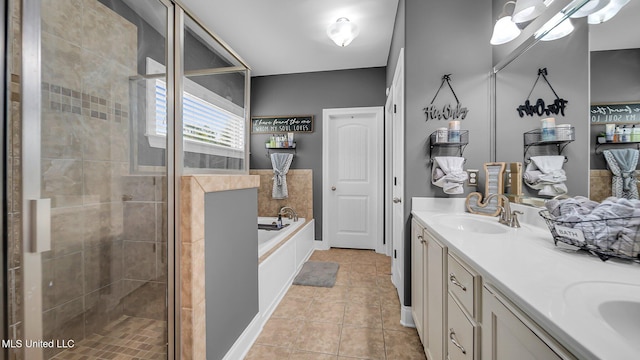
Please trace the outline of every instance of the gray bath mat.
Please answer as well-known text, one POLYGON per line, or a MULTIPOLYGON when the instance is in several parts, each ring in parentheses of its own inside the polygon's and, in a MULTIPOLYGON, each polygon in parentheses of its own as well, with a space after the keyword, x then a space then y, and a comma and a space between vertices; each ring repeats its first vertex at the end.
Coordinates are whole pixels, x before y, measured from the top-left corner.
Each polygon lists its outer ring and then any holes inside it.
POLYGON ((321 287, 333 287, 336 281, 337 272, 340 264, 331 262, 320 262, 308 261, 303 266, 300 272, 295 278, 293 282, 294 285, 312 286, 321 287))

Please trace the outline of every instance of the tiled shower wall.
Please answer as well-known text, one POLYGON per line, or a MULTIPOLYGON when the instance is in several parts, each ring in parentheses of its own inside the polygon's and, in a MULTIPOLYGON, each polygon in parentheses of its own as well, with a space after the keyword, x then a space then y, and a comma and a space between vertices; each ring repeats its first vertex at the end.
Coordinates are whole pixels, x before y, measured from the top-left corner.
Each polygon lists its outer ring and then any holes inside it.
POLYGON ((311 169, 290 169, 286 177, 287 181, 288 195, 288 199, 273 199, 272 194, 273 178, 274 174, 272 170, 261 170, 251 169, 250 175, 260 175, 260 186, 258 190, 258 216, 269 217, 273 217, 277 215, 281 207, 286 206, 292 207, 296 212, 300 218, 313 219, 313 177, 311 169))
MULTIPOLYGON (((166 319, 167 246, 166 220, 166 181, 164 176, 135 176, 130 174, 129 77, 137 74, 137 27, 94 0, 42 0, 42 198, 52 198, 52 250, 43 254, 43 317, 45 338, 75 339, 76 343, 122 315, 166 319)), ((11 0, 10 52, 11 96, 7 150, 8 158, 9 292, 9 309, 10 336, 15 339, 22 339, 21 188, 20 47, 20 0, 11 0)), ((23 357, 19 348, 14 357, 23 357)))

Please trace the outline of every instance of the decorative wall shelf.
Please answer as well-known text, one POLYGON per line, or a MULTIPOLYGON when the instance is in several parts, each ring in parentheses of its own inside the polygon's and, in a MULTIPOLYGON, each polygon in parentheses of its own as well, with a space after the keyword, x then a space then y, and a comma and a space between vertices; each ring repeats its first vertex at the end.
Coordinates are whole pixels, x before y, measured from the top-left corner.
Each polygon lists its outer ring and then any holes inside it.
POLYGON ((601 147, 606 145, 610 145, 617 148, 620 147, 627 147, 629 148, 634 147, 639 150, 640 150, 640 142, 636 141, 630 142, 610 142, 598 143, 596 140, 595 150, 595 154, 602 154, 603 150, 606 150, 604 149, 600 149, 601 147))
POLYGON ((433 132, 430 136, 430 140, 429 145, 430 145, 429 152, 429 157, 432 158, 432 153, 435 147, 457 147, 459 152, 459 156, 462 156, 465 148, 469 142, 469 130, 458 130, 460 133, 460 141, 454 142, 456 141, 449 141, 449 138, 447 138, 447 141, 438 141, 437 131, 433 132))
POLYGON ((265 143, 265 148, 267 149, 267 153, 266 156, 269 157, 270 157, 271 151, 276 150, 293 150, 294 154, 297 154, 296 145, 298 145, 294 142, 292 146, 278 146, 272 147, 268 144, 270 143, 265 143))
MULTIPOLYGON (((561 155, 563 150, 567 145, 575 140, 575 131, 574 127, 566 128, 561 128, 555 127, 553 135, 547 134, 543 134, 543 129, 537 129, 526 132, 523 134, 524 140, 524 153, 523 155, 527 164, 531 161, 527 157, 527 153, 531 147, 538 146, 556 146, 558 155, 561 155)), ((565 156, 565 162, 568 160, 565 156)))

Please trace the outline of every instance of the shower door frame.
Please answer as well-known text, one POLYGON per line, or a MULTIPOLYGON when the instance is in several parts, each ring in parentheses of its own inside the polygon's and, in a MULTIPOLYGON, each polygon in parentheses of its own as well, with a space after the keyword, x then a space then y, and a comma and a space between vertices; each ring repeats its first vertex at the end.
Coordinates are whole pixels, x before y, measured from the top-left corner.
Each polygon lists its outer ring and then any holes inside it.
MULTIPOLYGON (((22 204, 23 264, 25 271, 23 271, 23 338, 36 340, 43 339, 42 270, 41 250, 47 250, 47 240, 42 245, 33 232, 39 226, 50 234, 50 203, 41 198, 41 27, 41 0, 12 0, 22 2, 21 28, 22 32, 22 77, 21 85, 22 101, 21 105, 22 137, 22 204), (30 204, 34 201, 44 201, 44 213, 35 214, 30 204)), ((179 293, 176 293, 177 267, 176 246, 178 239, 176 228, 176 204, 179 204, 179 182, 182 166, 176 166, 177 154, 181 149, 182 136, 174 136, 176 128, 174 101, 175 81, 176 77, 174 64, 176 57, 174 32, 176 27, 175 20, 178 7, 170 0, 157 0, 167 8, 167 31, 165 57, 167 64, 167 123, 175 125, 167 127, 167 138, 175 141, 167 141, 165 175, 167 179, 167 251, 168 255, 166 304, 167 318, 167 359, 180 358, 180 346, 175 344, 179 334, 177 305, 179 301, 179 293)), ((23 347, 25 359, 43 359, 43 347, 23 347)))

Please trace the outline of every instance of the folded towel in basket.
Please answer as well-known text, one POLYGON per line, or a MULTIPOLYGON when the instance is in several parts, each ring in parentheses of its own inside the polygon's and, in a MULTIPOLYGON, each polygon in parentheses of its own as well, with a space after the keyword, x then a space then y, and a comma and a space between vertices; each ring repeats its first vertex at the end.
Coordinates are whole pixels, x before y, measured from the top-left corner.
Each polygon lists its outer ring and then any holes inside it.
POLYGON ((582 196, 577 196, 567 199, 552 199, 545 202, 545 207, 549 210, 550 214, 556 217, 564 216, 562 217, 585 215, 591 213, 595 207, 599 205, 599 203, 582 196))
POLYGON ((563 225, 582 231, 586 242, 604 249, 635 257, 640 249, 640 238, 638 231, 640 224, 640 201, 635 200, 631 201, 627 199, 610 197, 598 205, 589 213, 585 213, 588 206, 583 207, 575 206, 576 201, 564 200, 557 207, 561 208, 561 215, 554 220, 567 222, 563 225), (564 210, 563 202, 567 202, 569 211, 564 210))

